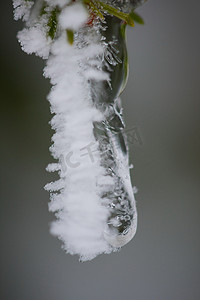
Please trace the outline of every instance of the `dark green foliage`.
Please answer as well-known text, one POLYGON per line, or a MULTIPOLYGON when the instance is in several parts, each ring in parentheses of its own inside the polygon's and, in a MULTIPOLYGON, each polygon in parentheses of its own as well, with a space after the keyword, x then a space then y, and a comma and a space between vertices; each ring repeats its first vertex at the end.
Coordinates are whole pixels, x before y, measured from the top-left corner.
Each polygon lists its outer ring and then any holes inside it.
POLYGON ((130 15, 135 22, 142 25, 144 24, 144 21, 141 16, 140 16, 136 13, 133 11, 130 13, 130 15))
POLYGON ((52 11, 49 18, 47 25, 49 28, 48 32, 48 36, 53 40, 56 34, 58 22, 58 15, 60 12, 60 11, 59 7, 56 6, 52 11))
POLYGON ((71 44, 72 45, 74 41, 74 32, 72 30, 68 30, 67 28, 66 32, 67 36, 67 39, 70 45, 71 44))

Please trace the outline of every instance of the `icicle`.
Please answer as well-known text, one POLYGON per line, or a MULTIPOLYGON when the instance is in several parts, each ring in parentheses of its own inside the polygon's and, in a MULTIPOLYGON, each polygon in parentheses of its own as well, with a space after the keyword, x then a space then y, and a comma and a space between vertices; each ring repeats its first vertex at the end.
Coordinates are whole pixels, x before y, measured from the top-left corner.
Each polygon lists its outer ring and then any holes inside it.
POLYGON ((47 167, 48 172, 59 172, 60 179, 45 186, 50 193, 49 210, 56 213, 57 220, 51 225, 51 233, 61 239, 66 252, 79 255, 82 261, 92 259, 99 254, 112 252, 117 250, 131 240, 136 231, 137 223, 137 215, 133 190, 129 172, 128 147, 124 130, 125 126, 123 121, 121 105, 119 97, 125 86, 128 74, 127 54, 125 36, 125 22, 133 26, 133 15, 127 13, 131 7, 135 8, 140 1, 121 2, 115 1, 114 8, 103 2, 96 1, 96 6, 89 0, 73 2, 66 0, 50 0, 37 2, 14 0, 15 19, 22 18, 26 21, 26 28, 19 32, 18 37, 23 50, 29 54, 34 53, 48 61, 44 70, 44 76, 50 78, 52 88, 48 98, 53 116, 51 124, 55 132, 52 138, 53 143, 50 149, 53 158, 58 160, 47 167))

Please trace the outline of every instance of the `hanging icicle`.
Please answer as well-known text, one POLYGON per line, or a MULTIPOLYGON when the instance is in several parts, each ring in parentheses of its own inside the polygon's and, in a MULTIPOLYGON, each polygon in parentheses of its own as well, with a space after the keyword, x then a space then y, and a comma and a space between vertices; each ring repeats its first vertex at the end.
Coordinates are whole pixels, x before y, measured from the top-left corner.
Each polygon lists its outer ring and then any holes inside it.
POLYGON ((52 88, 48 98, 53 116, 51 125, 55 132, 52 138, 51 154, 56 161, 47 167, 48 172, 58 172, 60 178, 55 182, 49 183, 45 187, 50 193, 49 210, 55 213, 57 219, 51 226, 51 233, 61 239, 66 252, 79 255, 82 261, 90 260, 102 253, 110 253, 117 250, 131 240, 136 231, 137 223, 137 215, 134 196, 129 173, 128 148, 125 132, 121 105, 119 97, 126 84, 128 73, 127 53, 125 35, 126 25, 134 26, 134 21, 142 24, 143 20, 135 13, 134 9, 145 1, 92 1, 48 0, 44 1, 14 0, 14 18, 26 20, 26 27, 17 34, 23 50, 29 54, 34 53, 47 61, 43 76, 50 78, 52 88))

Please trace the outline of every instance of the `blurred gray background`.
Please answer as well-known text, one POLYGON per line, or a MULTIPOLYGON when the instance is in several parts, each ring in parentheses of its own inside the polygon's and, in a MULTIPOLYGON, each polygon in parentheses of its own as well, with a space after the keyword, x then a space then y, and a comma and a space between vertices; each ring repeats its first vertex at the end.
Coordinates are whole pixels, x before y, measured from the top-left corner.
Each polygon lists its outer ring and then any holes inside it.
POLYGON ((200 29, 199 22, 200 2, 196 0, 176 0, 172 1, 158 0, 151 0, 137 11, 145 18, 146 25, 128 29, 128 40, 130 67, 130 75, 128 85, 122 97, 127 128, 137 126, 143 141, 142 145, 135 143, 130 145, 130 160, 134 165, 132 181, 140 189, 136 197, 139 216, 138 230, 135 238, 118 253, 100 256, 90 262, 80 263, 77 257, 67 255, 62 251, 60 242, 49 234, 49 224, 53 217, 48 211, 48 193, 43 190, 43 186, 54 178, 44 170, 46 165, 52 161, 48 149, 52 132, 48 123, 51 117, 46 96, 50 88, 49 82, 42 77, 43 62, 34 56, 29 56, 22 52, 16 39, 17 32, 22 28, 22 23, 13 21, 11 1, 1 1, 0 36, 0 87, 1 107, 0 111, 1 145, 1 189, 1 219, 1 300, 113 300, 200 300, 199 218, 200 208, 199 194, 200 164, 199 119, 200 97, 200 29))

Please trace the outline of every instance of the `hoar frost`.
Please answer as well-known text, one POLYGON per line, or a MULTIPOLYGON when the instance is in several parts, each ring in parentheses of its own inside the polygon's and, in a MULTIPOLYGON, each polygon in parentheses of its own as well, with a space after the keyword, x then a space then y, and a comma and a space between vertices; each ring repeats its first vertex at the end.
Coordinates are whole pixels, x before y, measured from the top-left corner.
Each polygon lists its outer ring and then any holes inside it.
POLYGON ((23 21, 27 21, 29 17, 30 13, 30 11, 34 3, 33 1, 21 0, 15 0, 13 1, 14 13, 14 20, 23 19, 23 21))
POLYGON ((55 132, 52 138, 53 143, 50 149, 53 157, 56 161, 47 167, 48 172, 58 172, 60 179, 45 186, 50 193, 49 210, 55 213, 57 220, 51 224, 51 233, 57 236, 63 243, 63 248, 69 253, 79 255, 81 260, 91 260, 99 254, 115 251, 132 239, 135 233, 137 224, 137 215, 133 191, 129 173, 128 150, 119 96, 125 86, 127 78, 127 54, 124 33, 125 27, 119 19, 106 15, 105 20, 101 21, 97 16, 91 25, 90 10, 80 1, 75 2, 60 0, 37 1, 34 5, 33 1, 17 0, 13 1, 15 19, 23 19, 26 23, 26 27, 18 33, 18 38, 23 50, 29 54, 33 53, 47 60, 44 76, 50 78, 52 88, 48 98, 53 116, 51 125, 55 132), (74 35, 71 45, 68 40, 72 33, 74 35))

